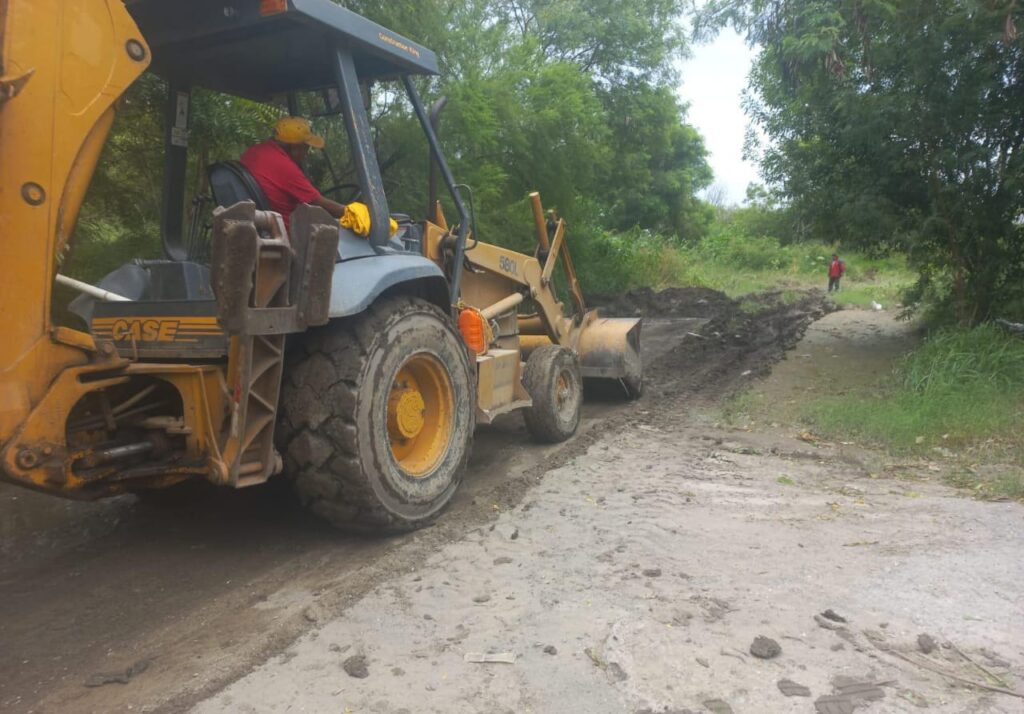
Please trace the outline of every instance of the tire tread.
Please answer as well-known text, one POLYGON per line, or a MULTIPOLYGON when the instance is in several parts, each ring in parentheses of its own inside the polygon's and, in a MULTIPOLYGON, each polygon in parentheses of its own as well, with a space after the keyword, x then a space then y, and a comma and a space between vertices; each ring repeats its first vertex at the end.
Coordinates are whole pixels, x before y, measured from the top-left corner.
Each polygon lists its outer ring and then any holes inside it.
POLYGON ((544 345, 534 350, 527 361, 523 375, 523 384, 533 401, 533 406, 523 411, 524 422, 528 430, 536 440, 547 443, 559 443, 568 439, 575 433, 579 422, 578 413, 570 432, 563 429, 557 417, 552 393, 548 386, 548 381, 556 368, 558 361, 571 359, 577 378, 577 388, 582 390, 582 381, 579 376, 579 360, 575 353, 559 345, 544 345))
MULTIPOLYGON (((286 471, 291 474, 300 500, 316 514, 344 529, 367 533, 402 532, 420 527, 433 519, 411 520, 396 517, 380 503, 361 467, 357 435, 358 381, 371 357, 377 338, 385 332, 389 324, 412 313, 431 310, 447 322, 447 317, 436 306, 416 298, 397 296, 378 301, 359 316, 334 321, 303 336, 301 351, 297 349, 282 394, 278 450, 284 455, 286 471), (309 445, 315 445, 317 454, 312 460, 309 445), (315 371, 305 367, 316 363, 315 371), (323 455, 320 448, 326 448, 329 453, 323 455)), ((470 429, 469 443, 459 465, 457 478, 461 478, 468 456, 473 433, 470 429)))

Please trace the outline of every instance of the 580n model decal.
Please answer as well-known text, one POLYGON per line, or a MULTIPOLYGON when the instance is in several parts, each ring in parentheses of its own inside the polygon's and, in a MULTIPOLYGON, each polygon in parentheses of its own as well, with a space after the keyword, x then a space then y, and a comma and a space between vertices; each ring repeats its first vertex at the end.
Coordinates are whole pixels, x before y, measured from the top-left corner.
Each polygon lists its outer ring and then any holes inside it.
POLYGON ((499 268, 504 272, 513 275, 518 275, 518 266, 515 260, 509 257, 503 256, 499 256, 499 268))
POLYGON ((116 342, 196 342, 201 338, 221 335, 222 331, 215 317, 166 317, 154 318, 119 317, 115 318, 95 318, 92 324, 93 333, 98 337, 109 339, 116 342))

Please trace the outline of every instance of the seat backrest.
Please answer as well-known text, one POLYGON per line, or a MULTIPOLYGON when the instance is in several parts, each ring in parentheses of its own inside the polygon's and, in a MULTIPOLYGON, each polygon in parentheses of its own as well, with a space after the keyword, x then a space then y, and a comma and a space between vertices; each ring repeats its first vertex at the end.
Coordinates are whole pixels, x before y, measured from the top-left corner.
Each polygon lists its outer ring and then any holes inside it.
POLYGON ((213 164, 208 168, 208 175, 211 189, 216 205, 220 207, 228 207, 240 202, 249 200, 253 201, 259 210, 269 210, 269 204, 262 190, 259 185, 250 173, 239 161, 226 161, 213 164))

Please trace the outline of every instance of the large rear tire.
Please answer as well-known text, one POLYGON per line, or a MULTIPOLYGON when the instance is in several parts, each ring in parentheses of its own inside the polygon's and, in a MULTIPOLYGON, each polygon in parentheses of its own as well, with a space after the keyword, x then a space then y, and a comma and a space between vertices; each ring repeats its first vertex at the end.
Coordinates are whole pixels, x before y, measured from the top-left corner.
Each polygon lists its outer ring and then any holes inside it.
POLYGON ((578 427, 583 396, 583 388, 578 356, 571 350, 555 345, 544 345, 534 350, 528 359, 523 373, 523 384, 534 404, 523 412, 525 425, 533 437, 541 442, 554 443, 562 442, 574 435, 578 427))
POLYGON ((467 350, 448 317, 431 304, 415 298, 399 297, 383 299, 359 316, 338 321, 306 334, 287 364, 278 435, 279 448, 302 501, 316 514, 345 529, 379 532, 409 531, 430 523, 448 505, 460 483, 469 454, 475 418, 475 384, 467 350))

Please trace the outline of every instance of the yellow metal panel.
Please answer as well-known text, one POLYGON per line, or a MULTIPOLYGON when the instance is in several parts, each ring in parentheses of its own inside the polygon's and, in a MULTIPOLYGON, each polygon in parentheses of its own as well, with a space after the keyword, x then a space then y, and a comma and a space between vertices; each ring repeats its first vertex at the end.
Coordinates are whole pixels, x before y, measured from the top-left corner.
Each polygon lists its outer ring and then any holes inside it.
POLYGON ((487 411, 493 402, 494 380, 494 360, 493 356, 487 355, 481 355, 476 358, 477 364, 477 387, 478 407, 482 410, 487 411))
POLYGON ((23 382, 9 381, 11 382, 0 382, 0 431, 5 434, 13 432, 29 413, 30 405, 27 389, 23 382))
POLYGON ((447 234, 447 229, 444 229, 428 221, 425 223, 425 227, 423 247, 424 255, 440 265, 443 259, 441 247, 441 242, 447 234))
POLYGON ((487 272, 483 274, 463 270, 463 299, 472 305, 471 300, 480 300, 480 307, 484 307, 509 294, 515 289, 515 284, 528 288, 530 296, 538 308, 544 331, 554 342, 572 347, 575 333, 572 329, 573 321, 563 315, 563 308, 551 286, 543 282, 541 265, 536 258, 494 245, 480 242, 466 252, 466 259, 474 267, 487 272), (494 284, 506 286, 504 294, 498 294, 493 288, 494 284), (498 283, 498 276, 506 280, 498 283))
MULTIPOLYGON (((17 356, 16 361, 0 373, 0 389, 14 389, 27 395, 30 405, 35 405, 41 400, 58 374, 63 370, 69 367, 84 365, 88 362, 88 356, 85 350, 55 343, 49 334, 40 337, 28 347, 23 354, 17 356)), ((8 439, 13 430, 8 428, 6 422, 0 422, 0 444, 8 439)), ((6 347, 0 339, 0 355, 6 347)))
POLYGON ((74 347, 91 352, 97 352, 97 347, 94 339, 91 334, 82 332, 66 327, 61 326, 54 328, 51 334, 54 341, 63 345, 74 347))
MULTIPOLYGON (((76 403, 90 392, 126 383, 131 375, 149 375, 167 381, 177 389, 182 399, 186 436, 187 455, 192 459, 206 459, 205 466, 183 465, 182 473, 202 473, 215 481, 225 482, 227 470, 218 448, 218 440, 226 415, 226 388, 222 368, 212 365, 130 363, 115 359, 106 363, 64 370, 41 402, 36 405, 2 455, 2 463, 8 477, 49 489, 72 493, 87 484, 73 473, 70 465, 83 454, 71 451, 66 443, 65 420, 76 403)), ((15 385, 0 386, 0 398, 18 398, 18 394, 5 392, 15 385)), ((5 411, 0 408, 0 419, 5 418, 5 411)), ((114 493, 119 487, 115 484, 110 487, 114 493)))
POLYGON ((54 250, 57 255, 62 255, 70 238, 77 220, 78 214, 99 160, 102 149, 113 125, 115 114, 114 109, 110 108, 101 117, 94 126, 87 137, 69 175, 61 202, 54 250))
MULTIPOLYGON (((50 300, 57 249, 72 228, 105 137, 113 120, 112 107, 119 96, 148 67, 149 50, 121 0, 5 0, 0 5, 0 66, 5 77, 27 77, 17 94, 0 104, 0 244, 9 274, 0 284, 0 324, 4 325, 4 338, 0 343, 0 394, 25 395, 34 406, 63 368, 86 361, 84 352, 56 343, 50 339, 50 300)), ((0 443, 12 434, 11 418, 0 418, 0 443)))
POLYGON ((124 371, 126 363, 120 362, 110 366, 73 368, 64 370, 46 396, 34 409, 3 454, 3 467, 7 476, 32 483, 40 487, 62 488, 69 491, 78 488, 83 484, 69 471, 74 455, 69 453, 65 440, 65 421, 72 408, 88 392, 122 384, 127 381, 124 371), (90 381, 82 380, 84 376, 93 377, 90 381))
POLYGON ((490 350, 487 355, 478 359, 479 374, 478 387, 478 406, 485 411, 491 411, 511 403, 515 398, 515 391, 514 387, 519 378, 519 371, 520 359, 518 350, 490 350))

